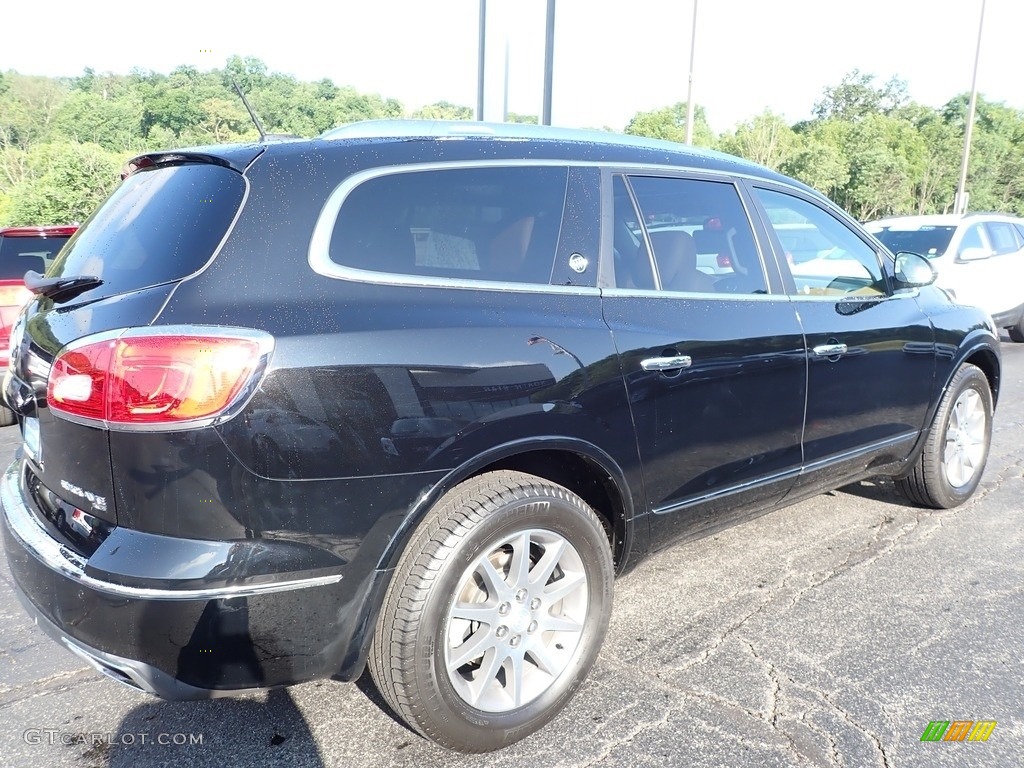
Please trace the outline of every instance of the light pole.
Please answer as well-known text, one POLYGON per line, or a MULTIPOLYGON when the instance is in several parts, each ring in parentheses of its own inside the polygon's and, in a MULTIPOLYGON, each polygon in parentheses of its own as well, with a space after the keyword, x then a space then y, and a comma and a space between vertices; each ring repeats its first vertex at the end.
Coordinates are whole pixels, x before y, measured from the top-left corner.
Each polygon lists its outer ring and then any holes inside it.
POLYGON ((486 36, 486 10, 487 0, 479 0, 479 21, 478 44, 478 76, 477 91, 476 120, 481 121, 484 119, 485 68, 486 36))
POLYGON ((693 97, 694 64, 695 54, 696 33, 698 0, 693 0, 693 17, 689 73, 685 138, 685 144, 692 145, 694 108, 693 97))
POLYGON ((954 202, 954 213, 959 214, 965 213, 967 209, 968 195, 966 191, 966 181, 971 140, 977 100, 977 77, 980 55, 984 20, 985 0, 981 0, 981 8, 978 37, 967 116, 966 121, 963 151, 958 186, 954 202))
POLYGON ((544 71, 543 97, 542 101, 541 120, 541 125, 551 125, 553 56, 554 46, 555 0, 547 0, 545 35, 544 71))

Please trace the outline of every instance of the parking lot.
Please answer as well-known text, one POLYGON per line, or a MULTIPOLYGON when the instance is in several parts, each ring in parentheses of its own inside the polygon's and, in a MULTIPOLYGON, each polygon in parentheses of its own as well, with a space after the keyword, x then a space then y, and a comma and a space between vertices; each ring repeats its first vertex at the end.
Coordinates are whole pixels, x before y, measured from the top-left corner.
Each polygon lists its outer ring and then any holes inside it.
MULTIPOLYGON (((164 703, 102 678, 31 625, 14 595, 5 562, 0 573, 0 766, 260 766, 502 765, 619 766, 1007 766, 1019 764, 1024 740, 1024 545, 1021 504, 1024 487, 1024 346, 1003 342, 1004 378, 989 462, 979 495, 963 508, 938 513, 904 505, 889 483, 864 482, 758 518, 653 556, 617 583, 612 625, 599 661, 585 686, 562 714, 540 733, 496 755, 466 756, 444 752, 403 727, 385 712, 365 678, 356 685, 322 681, 261 695, 194 703, 164 703), (921 734, 932 720, 996 720, 997 726, 985 742, 921 742, 921 734)), ((0 461, 6 465, 19 442, 16 428, 0 432, 0 461)))

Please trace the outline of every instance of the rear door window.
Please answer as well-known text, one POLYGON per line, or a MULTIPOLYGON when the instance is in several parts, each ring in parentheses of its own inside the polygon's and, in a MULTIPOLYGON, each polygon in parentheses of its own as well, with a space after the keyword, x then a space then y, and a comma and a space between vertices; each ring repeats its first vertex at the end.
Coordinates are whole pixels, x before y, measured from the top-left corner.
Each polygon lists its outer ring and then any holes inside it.
POLYGON ((550 282, 560 232, 567 185, 567 168, 558 166, 454 168, 403 172, 373 177, 357 185, 343 201, 330 244, 330 258, 336 263, 354 269, 414 276, 543 284, 550 282))
POLYGON ((1013 225, 1009 223, 999 222, 987 222, 985 226, 994 249, 996 255, 1013 253, 1020 249, 1015 233, 1013 225))
POLYGON ((211 259, 228 230, 245 196, 245 181, 239 173, 221 166, 208 164, 189 164, 137 172, 126 179, 78 232, 61 252, 47 274, 52 277, 93 276, 100 278, 104 283, 89 293, 90 298, 118 294, 182 279, 199 270, 211 259))
POLYGON ((617 287, 651 289, 657 284, 662 290, 687 293, 767 293, 767 284, 758 249, 738 191, 732 183, 699 179, 646 176, 630 176, 628 182, 619 176, 613 181, 615 269, 617 287), (648 247, 655 257, 651 261, 648 247))

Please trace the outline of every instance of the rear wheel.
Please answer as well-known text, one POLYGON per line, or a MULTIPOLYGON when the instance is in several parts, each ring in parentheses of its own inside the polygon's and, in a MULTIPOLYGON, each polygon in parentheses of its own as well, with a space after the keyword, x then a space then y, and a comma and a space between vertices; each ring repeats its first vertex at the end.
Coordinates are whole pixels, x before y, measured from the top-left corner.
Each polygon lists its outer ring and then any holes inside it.
POLYGON ((472 478, 443 497, 417 531, 402 557, 384 601, 369 660, 370 671, 383 698, 414 730, 445 747, 467 752, 483 752, 501 748, 538 730, 558 713, 582 683, 598 654, 607 626, 612 600, 613 567, 608 539, 597 515, 577 496, 561 486, 520 472, 498 471, 472 478))
POLYGON ((1024 343, 1024 314, 1016 324, 1006 329, 1011 340, 1017 343, 1024 343))
POLYGON ((988 381, 981 369, 966 363, 956 373, 945 391, 930 428, 923 451, 911 473, 906 477, 897 481, 897 486, 905 496, 915 503, 936 508, 950 508, 960 505, 972 495, 979 483, 987 459, 991 437, 993 405, 988 381))

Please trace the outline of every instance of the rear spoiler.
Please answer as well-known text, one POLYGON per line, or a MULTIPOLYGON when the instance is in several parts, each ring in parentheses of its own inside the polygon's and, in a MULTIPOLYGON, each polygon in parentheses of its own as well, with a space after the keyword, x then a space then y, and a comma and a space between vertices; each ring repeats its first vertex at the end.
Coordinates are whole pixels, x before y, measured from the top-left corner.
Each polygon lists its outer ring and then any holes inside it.
POLYGON ((265 151, 265 145, 249 144, 247 145, 229 145, 217 148, 213 147, 181 150, 162 151, 144 154, 131 159, 123 166, 120 176, 123 180, 137 171, 149 168, 168 167, 189 164, 210 164, 219 165, 243 173, 256 158, 265 151))

